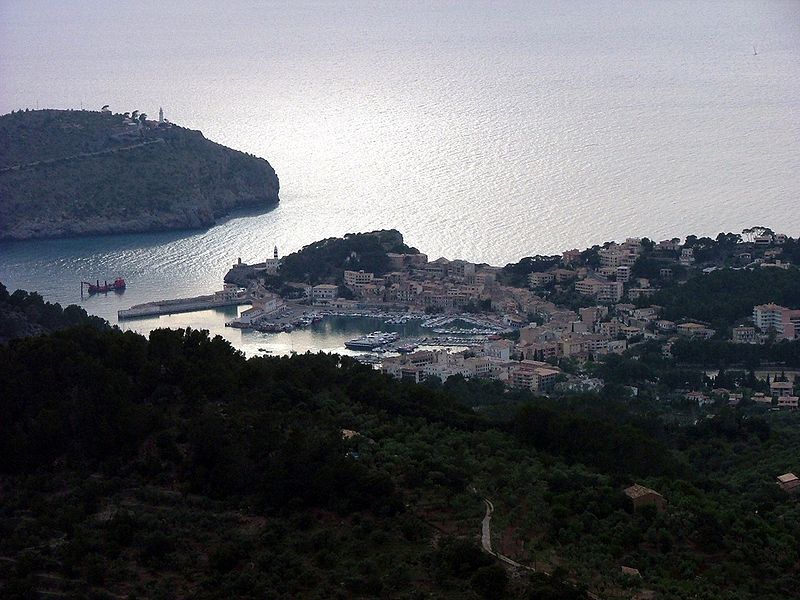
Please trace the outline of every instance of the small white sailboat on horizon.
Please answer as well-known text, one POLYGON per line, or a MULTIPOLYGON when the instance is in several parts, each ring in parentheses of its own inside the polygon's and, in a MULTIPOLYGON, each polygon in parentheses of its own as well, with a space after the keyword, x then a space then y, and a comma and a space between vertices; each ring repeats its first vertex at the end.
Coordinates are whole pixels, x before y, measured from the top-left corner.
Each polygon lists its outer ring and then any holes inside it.
POLYGON ((753 54, 754 56, 758 55, 756 46, 757 45, 753 44, 753 54))

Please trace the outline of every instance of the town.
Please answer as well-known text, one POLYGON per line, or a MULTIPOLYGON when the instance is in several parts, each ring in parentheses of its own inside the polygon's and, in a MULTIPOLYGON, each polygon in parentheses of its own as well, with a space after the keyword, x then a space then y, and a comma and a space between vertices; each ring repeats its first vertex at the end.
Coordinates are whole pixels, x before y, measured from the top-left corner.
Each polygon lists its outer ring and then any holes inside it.
MULTIPOLYGON (((760 226, 736 234, 720 234, 716 239, 692 237, 654 242, 646 238, 632 238, 584 250, 570 249, 557 256, 537 256, 503 267, 442 258, 431 260, 417 249, 384 253, 374 270, 346 267, 361 262, 358 251, 346 252, 341 262, 333 261, 324 276, 310 276, 297 267, 304 253, 317 252, 316 259, 330 246, 309 247, 282 259, 275 248, 270 259, 251 265, 238 260, 226 276, 225 290, 217 293, 233 302, 246 298, 253 304, 229 325, 268 331, 290 330, 331 314, 378 316, 392 322, 419 319, 434 332, 429 337, 411 340, 380 338, 373 345, 380 356, 368 352, 359 357, 398 379, 420 382, 432 377, 444 382, 452 376, 498 380, 511 389, 524 389, 542 395, 599 391, 606 383, 596 368, 608 355, 622 355, 639 347, 656 347, 665 361, 673 360, 673 349, 686 341, 724 341, 737 345, 762 345, 800 339, 800 297, 795 296, 792 308, 769 302, 753 304, 734 322, 715 322, 682 315, 675 307, 665 307, 654 301, 668 292, 686 290, 686 282, 710 280, 721 274, 737 273, 772 276, 779 272, 797 282, 798 241, 760 226)), ((760 385, 749 389, 730 389, 712 382, 688 382, 669 391, 701 407, 721 398, 733 404, 745 398, 779 409, 798 409, 795 372, 777 364, 757 371, 760 385)), ((403 243, 397 232, 352 235, 336 242, 344 244, 373 235, 396 234, 403 243)), ((640 390, 629 385, 634 396, 640 390)))

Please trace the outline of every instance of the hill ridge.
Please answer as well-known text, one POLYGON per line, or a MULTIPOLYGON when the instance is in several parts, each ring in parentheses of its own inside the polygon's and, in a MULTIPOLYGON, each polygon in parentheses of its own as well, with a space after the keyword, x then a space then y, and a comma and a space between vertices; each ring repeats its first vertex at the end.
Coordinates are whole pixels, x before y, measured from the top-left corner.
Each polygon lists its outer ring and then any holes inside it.
POLYGON ((22 111, 0 116, 0 241, 207 227, 235 209, 261 207, 269 209, 278 203, 279 181, 269 161, 218 144, 205 138, 202 133, 173 124, 106 112, 49 110, 22 111))

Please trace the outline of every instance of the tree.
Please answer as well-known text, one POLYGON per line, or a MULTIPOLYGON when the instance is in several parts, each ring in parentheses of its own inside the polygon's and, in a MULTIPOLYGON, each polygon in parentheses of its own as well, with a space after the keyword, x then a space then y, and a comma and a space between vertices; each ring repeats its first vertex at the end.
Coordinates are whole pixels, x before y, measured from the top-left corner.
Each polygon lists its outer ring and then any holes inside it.
POLYGON ((507 594, 508 588, 508 576, 504 568, 497 563, 477 569, 470 579, 471 585, 480 596, 484 598, 501 598, 507 594))

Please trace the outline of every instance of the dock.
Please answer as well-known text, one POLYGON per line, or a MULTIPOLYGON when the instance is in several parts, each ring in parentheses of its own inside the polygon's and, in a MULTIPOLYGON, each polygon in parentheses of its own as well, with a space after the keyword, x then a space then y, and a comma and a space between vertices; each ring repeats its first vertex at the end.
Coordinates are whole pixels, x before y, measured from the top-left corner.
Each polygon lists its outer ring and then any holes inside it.
POLYGON ((157 316, 197 311, 234 306, 248 305, 252 303, 249 297, 221 297, 217 294, 180 299, 162 300, 132 306, 130 309, 118 310, 118 320, 157 316))

